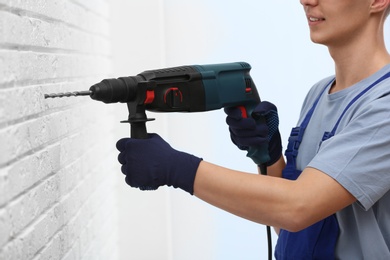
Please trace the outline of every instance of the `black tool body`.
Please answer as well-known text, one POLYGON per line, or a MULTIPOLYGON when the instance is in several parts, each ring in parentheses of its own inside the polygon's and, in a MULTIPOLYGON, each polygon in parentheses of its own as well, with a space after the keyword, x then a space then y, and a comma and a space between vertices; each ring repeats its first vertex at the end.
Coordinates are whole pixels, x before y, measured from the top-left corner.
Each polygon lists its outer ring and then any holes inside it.
POLYGON ((106 79, 94 85, 89 90, 93 92, 90 98, 108 103, 122 102, 128 105, 129 114, 127 122, 131 123, 131 138, 147 138, 147 134, 145 122, 154 119, 148 119, 144 111, 147 110, 157 112, 200 112, 214 110, 231 106, 239 106, 243 108, 249 116, 253 109, 260 101, 256 87, 249 73, 251 68, 250 64, 243 62, 232 63, 205 65, 182 66, 155 70, 149 70, 141 73, 136 76, 124 77, 113 79, 106 79))

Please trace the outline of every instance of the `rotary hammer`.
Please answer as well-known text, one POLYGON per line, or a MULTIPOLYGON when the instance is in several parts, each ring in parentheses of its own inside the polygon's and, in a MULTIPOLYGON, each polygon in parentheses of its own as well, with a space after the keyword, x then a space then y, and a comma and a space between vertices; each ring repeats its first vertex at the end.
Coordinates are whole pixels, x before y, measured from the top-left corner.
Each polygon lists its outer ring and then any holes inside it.
MULTIPOLYGON (((227 107, 240 107, 243 117, 248 117, 260 101, 258 92, 250 74, 251 66, 243 61, 230 63, 201 65, 183 66, 145 71, 135 76, 106 79, 92 86, 86 91, 79 91, 63 93, 46 94, 45 98, 80 96, 89 95, 92 99, 108 103, 127 103, 129 113, 128 119, 122 122, 130 123, 131 129, 130 134, 131 138, 147 138, 146 122, 153 120, 147 117, 145 111, 162 112, 201 112, 215 110, 227 107)), ((257 147, 248 149, 263 150, 265 163, 268 159, 267 147, 257 147)), ((259 121, 264 119, 254 118, 259 121)))

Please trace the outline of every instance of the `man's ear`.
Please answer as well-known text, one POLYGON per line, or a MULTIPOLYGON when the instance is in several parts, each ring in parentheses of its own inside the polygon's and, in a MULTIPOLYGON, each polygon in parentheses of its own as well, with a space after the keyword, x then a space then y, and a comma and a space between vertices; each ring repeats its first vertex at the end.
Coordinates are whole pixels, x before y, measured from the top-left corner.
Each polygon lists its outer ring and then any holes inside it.
POLYGON ((390 4, 390 0, 372 0, 371 3, 371 11, 372 13, 376 13, 386 11, 390 4))

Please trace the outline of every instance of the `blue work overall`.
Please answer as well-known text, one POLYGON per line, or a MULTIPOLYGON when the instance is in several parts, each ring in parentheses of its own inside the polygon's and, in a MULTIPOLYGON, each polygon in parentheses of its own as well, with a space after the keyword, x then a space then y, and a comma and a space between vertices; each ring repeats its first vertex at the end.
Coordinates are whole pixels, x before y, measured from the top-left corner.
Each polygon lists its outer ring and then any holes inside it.
MULTIPOLYGON (((336 215, 334 214, 298 232, 291 232, 281 229, 279 235, 275 251, 275 258, 279 260, 303 260, 308 259, 327 260, 335 258, 335 247, 339 233, 339 228, 336 215)), ((302 141, 305 130, 322 95, 328 87, 335 80, 332 80, 322 91, 315 101, 313 105, 306 115, 300 126, 296 127, 292 129, 285 155, 287 159, 287 164, 282 173, 283 178, 292 180, 296 180, 301 173, 296 166, 296 160, 298 153, 299 146, 302 141)), ((369 90, 385 79, 390 77, 390 72, 382 77, 358 94, 346 107, 337 121, 331 132, 325 132, 322 139, 324 141, 330 138, 334 135, 341 120, 350 106, 369 90)))

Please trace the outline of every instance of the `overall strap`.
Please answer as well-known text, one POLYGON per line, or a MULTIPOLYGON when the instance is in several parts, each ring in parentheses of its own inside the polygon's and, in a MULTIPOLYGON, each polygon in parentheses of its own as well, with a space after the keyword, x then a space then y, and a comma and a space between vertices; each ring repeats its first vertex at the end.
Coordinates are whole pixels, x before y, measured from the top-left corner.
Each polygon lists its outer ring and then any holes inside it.
MULTIPOLYGON (((285 152, 285 155, 290 167, 293 169, 296 169, 296 158, 298 154, 298 150, 301 143, 302 142, 304 133, 306 128, 309 123, 311 118, 318 103, 321 97, 330 84, 334 83, 334 77, 323 89, 318 96, 310 109, 305 116, 304 120, 302 122, 298 127, 294 127, 291 131, 290 138, 289 136, 287 148, 285 152)), ((289 175, 284 176, 285 178, 290 179, 294 179, 299 176, 295 174, 291 176, 289 175)))

